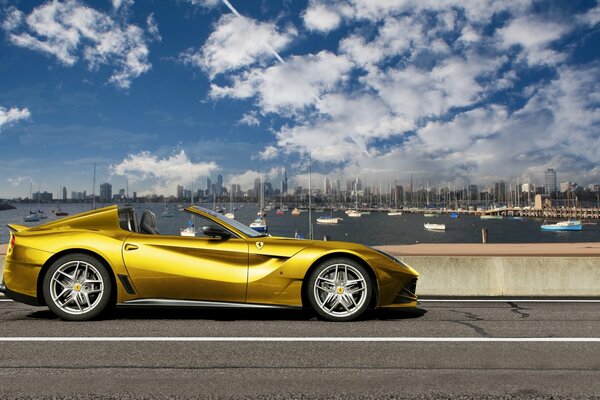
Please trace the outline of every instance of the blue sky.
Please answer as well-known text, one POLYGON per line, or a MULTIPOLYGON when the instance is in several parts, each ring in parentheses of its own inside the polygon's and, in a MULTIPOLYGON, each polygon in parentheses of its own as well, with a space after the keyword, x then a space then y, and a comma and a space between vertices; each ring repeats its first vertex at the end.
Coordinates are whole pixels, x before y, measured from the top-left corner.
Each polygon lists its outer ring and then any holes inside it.
POLYGON ((581 184, 600 183, 600 7, 596 1, 504 1, 352 0, 344 2, 319 1, 111 0, 0 1, 1 40, 0 85, 0 197, 27 196, 30 184, 55 193, 63 185, 72 190, 91 192, 92 164, 98 163, 98 182, 111 181, 117 190, 129 180, 131 191, 174 194, 176 184, 203 186, 207 176, 223 175, 226 183, 252 184, 259 171, 276 183, 284 165, 295 184, 306 186, 306 159, 311 153, 316 183, 323 177, 348 179, 357 175, 372 183, 428 181, 434 184, 489 184, 499 179, 542 184, 544 169, 555 168, 561 181, 571 180, 581 184))

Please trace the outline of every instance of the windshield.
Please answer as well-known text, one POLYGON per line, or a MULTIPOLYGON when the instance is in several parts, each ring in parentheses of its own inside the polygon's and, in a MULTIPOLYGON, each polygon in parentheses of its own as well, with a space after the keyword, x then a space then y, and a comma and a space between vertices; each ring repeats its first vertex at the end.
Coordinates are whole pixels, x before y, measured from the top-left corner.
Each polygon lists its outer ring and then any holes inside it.
POLYGON ((260 233, 237 221, 226 217, 223 215, 211 210, 197 206, 192 207, 203 212, 212 216, 226 224, 232 226, 246 235, 246 236, 254 238, 257 237, 263 237, 268 235, 260 233))

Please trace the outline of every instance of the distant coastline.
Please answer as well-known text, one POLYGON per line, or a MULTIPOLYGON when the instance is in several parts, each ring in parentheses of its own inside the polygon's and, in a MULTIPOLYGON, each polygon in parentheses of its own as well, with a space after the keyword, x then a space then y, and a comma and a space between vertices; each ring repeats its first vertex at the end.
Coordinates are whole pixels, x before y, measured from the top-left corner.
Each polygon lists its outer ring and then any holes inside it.
POLYGON ((9 210, 16 209, 16 207, 8 203, 0 202, 0 211, 5 210, 9 210))

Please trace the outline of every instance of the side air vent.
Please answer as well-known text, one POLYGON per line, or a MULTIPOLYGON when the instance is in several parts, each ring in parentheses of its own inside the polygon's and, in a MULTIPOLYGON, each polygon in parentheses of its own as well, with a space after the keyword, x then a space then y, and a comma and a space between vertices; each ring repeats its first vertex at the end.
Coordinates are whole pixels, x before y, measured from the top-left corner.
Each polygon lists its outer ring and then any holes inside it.
POLYGON ((118 276, 120 281, 123 286, 125 290, 128 294, 132 295, 136 294, 136 293, 127 275, 121 275, 119 274, 118 276))

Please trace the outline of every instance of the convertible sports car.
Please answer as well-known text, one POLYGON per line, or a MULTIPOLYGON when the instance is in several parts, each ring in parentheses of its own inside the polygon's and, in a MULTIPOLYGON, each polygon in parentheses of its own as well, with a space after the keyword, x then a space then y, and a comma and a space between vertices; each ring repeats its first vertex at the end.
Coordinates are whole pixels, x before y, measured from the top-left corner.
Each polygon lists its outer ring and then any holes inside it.
POLYGON ((1 290, 9 298, 32 305, 45 306, 64 320, 87 320, 97 317, 117 304, 195 304, 207 302, 231 306, 275 306, 312 308, 320 317, 334 321, 348 321, 357 318, 369 308, 415 307, 418 301, 415 293, 418 273, 395 257, 381 251, 358 244, 273 237, 255 231, 236 221, 204 208, 192 206, 187 209, 199 230, 190 225, 181 236, 160 235, 156 227, 156 216, 149 210, 144 211, 138 224, 133 207, 111 206, 32 227, 9 225, 11 232, 1 290))

